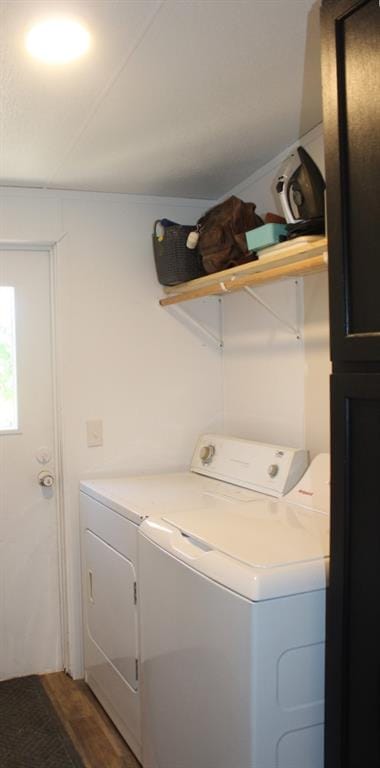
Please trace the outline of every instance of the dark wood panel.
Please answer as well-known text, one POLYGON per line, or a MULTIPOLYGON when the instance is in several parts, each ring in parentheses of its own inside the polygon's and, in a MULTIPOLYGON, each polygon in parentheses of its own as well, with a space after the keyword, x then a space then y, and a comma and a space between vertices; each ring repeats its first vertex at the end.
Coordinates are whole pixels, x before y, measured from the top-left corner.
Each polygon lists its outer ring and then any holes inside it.
POLYGON ((102 708, 84 681, 73 680, 63 672, 41 676, 42 682, 69 736, 87 768, 141 768, 139 763, 102 708))
POLYGON ((378 208, 380 196, 380 142, 379 137, 380 107, 380 10, 377 0, 337 0, 323 3, 322 12, 322 57, 324 122, 326 149, 327 208, 328 222, 330 290, 331 332, 332 356, 334 360, 380 360, 380 304, 379 295, 380 275, 379 218, 378 208))
POLYGON ((339 374, 332 376, 332 492, 331 567, 327 606, 326 689, 326 768, 357 768, 380 765, 380 423, 380 374, 339 374))
POLYGON ((380 306, 379 295, 380 275, 379 238, 380 164, 380 144, 379 137, 380 115, 380 12, 378 3, 371 0, 338 23, 338 61, 339 65, 342 135, 344 150, 344 186, 343 190, 344 214, 347 229, 348 303, 349 333, 369 333, 380 330, 380 306))

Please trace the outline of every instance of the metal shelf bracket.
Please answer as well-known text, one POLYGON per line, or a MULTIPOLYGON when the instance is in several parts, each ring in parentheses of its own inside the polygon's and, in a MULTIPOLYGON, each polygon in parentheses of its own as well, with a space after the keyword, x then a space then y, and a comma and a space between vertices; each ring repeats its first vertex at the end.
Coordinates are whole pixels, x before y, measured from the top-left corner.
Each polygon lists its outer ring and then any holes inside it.
POLYGON ((300 314, 301 310, 299 294, 299 281, 295 280, 296 298, 296 324, 293 324, 286 320, 267 303, 249 286, 245 286, 243 289, 248 295, 262 306, 286 328, 290 332, 295 335, 297 340, 301 339, 300 320, 300 314))
MULTIPOLYGON (((198 332, 199 332, 209 341, 211 340, 216 347, 222 349, 224 345, 221 330, 221 321, 220 324, 220 336, 217 335, 208 328, 205 325, 195 318, 181 306, 175 305, 167 305, 165 309, 178 317, 184 324, 193 328, 198 332)), ((220 313, 221 311, 221 303, 219 299, 220 313)))

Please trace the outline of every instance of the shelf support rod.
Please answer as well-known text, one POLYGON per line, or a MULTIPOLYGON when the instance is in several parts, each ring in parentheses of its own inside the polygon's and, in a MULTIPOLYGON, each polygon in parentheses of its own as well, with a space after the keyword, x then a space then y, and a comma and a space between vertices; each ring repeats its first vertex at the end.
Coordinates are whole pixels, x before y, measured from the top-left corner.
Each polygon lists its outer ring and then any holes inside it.
POLYGON ((250 297, 254 299, 270 313, 274 317, 285 327, 298 338, 300 338, 300 331, 299 327, 292 324, 285 320, 274 310, 249 286, 245 286, 243 289, 250 297))
POLYGON ((196 320, 185 310, 181 307, 177 305, 169 305, 165 308, 176 314, 185 321, 185 323, 191 326, 202 333, 205 337, 212 341, 218 348, 224 348, 223 339, 216 335, 200 322, 196 320))

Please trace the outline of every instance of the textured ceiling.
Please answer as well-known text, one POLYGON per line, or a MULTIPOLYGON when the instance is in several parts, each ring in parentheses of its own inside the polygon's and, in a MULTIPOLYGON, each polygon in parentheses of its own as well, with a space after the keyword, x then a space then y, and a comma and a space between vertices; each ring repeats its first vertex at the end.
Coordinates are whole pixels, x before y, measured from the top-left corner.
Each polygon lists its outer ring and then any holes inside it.
POLYGON ((0 0, 0 184, 210 198, 222 195, 321 120, 321 92, 319 62, 319 3, 314 0, 109 0, 71 0, 64 2, 29 0, 0 0), (94 44, 87 57, 64 67, 42 65, 29 57, 24 48, 24 34, 35 21, 56 14, 74 16, 83 21, 92 33, 94 44))

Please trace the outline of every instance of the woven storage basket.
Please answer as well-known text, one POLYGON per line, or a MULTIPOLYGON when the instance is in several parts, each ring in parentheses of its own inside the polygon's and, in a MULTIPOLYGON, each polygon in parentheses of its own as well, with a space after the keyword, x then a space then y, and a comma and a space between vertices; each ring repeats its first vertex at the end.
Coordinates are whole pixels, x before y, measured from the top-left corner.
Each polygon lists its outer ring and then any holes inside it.
POLYGON ((189 233, 197 228, 193 226, 181 225, 176 224, 164 228, 164 234, 161 240, 156 237, 156 225, 160 222, 155 222, 153 236, 153 245, 156 269, 159 282, 163 285, 175 285, 205 275, 201 257, 199 253, 198 248, 192 249, 187 248, 186 243, 189 233))

